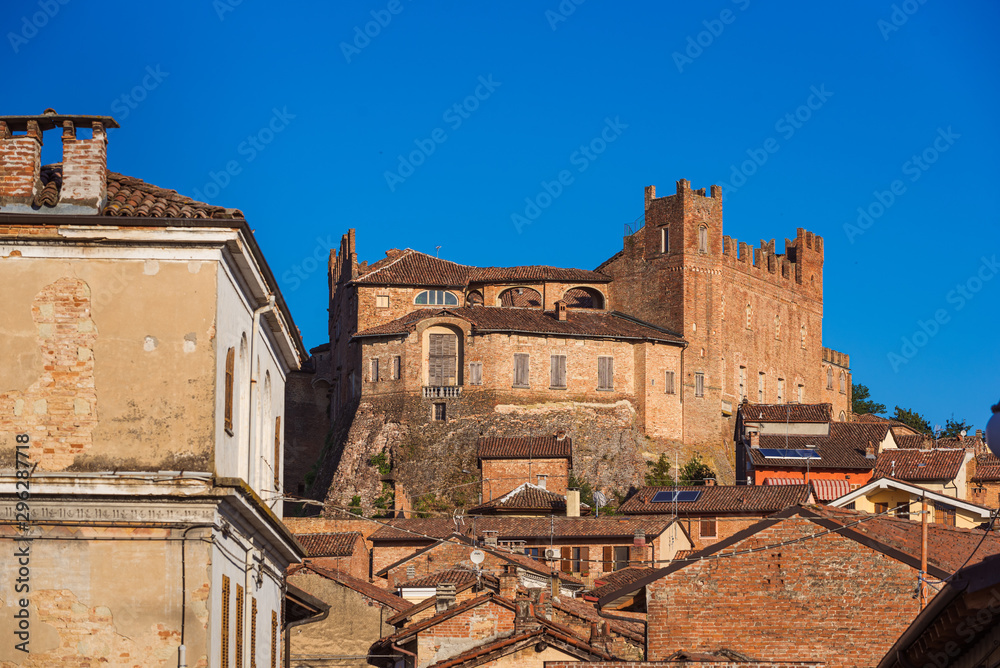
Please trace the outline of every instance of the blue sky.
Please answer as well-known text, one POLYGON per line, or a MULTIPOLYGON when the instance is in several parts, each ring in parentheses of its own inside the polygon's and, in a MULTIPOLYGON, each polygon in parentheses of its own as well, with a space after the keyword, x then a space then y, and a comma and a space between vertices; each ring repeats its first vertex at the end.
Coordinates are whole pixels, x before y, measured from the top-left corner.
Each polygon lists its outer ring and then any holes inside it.
MULTIPOLYGON (((940 425, 952 414, 982 428, 1000 394, 1000 277, 997 211, 998 85, 1000 6, 994 2, 906 2, 770 3, 754 0, 685 3, 581 1, 509 3, 409 0, 326 3, 207 0, 159 3, 16 0, 5 4, 0 60, 9 80, 2 114, 33 114, 51 106, 63 113, 114 115, 123 127, 110 133, 111 169, 245 212, 310 348, 326 340, 326 252, 353 226, 361 259, 378 260, 389 247, 409 247, 475 265, 546 264, 592 268, 621 248, 624 225, 641 215, 645 184, 670 194, 677 179, 688 178, 694 187, 725 186, 725 233, 747 242, 792 237, 800 226, 825 237, 825 345, 850 354, 855 377, 883 403, 916 409, 940 425), (552 184, 565 169, 573 177, 560 189, 552 184)), ((55 136, 43 150, 48 162, 60 159, 55 136)))

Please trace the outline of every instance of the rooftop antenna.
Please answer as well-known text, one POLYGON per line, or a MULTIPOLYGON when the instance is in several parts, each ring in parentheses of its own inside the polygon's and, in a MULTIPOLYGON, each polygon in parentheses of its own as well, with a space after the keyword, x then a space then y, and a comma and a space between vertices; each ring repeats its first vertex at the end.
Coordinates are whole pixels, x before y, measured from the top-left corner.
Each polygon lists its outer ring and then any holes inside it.
POLYGON ((437 245, 439 246, 435 246, 436 252, 436 257, 439 257, 439 252, 442 247, 441 245, 437 245))

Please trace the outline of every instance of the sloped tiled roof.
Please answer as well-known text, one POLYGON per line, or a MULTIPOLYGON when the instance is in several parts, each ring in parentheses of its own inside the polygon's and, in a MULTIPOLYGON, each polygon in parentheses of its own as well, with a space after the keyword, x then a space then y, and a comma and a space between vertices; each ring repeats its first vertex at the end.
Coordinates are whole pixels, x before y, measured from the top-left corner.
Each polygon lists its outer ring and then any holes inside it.
POLYGON ((961 439, 956 436, 935 439, 928 435, 909 435, 903 434, 897 435, 894 430, 894 438, 899 448, 904 449, 963 449, 977 452, 981 452, 986 449, 982 439, 974 435, 968 435, 961 439))
POLYGON ((611 280, 609 276, 587 270, 544 266, 496 267, 483 268, 464 265, 435 257, 410 249, 399 251, 390 251, 387 257, 375 263, 363 274, 352 281, 357 284, 368 285, 395 285, 441 287, 463 287, 472 282, 540 282, 547 281, 593 283, 605 283, 611 280))
POLYGON ((470 322, 474 334, 497 332, 506 332, 606 338, 648 340, 682 344, 685 340, 680 335, 616 312, 580 310, 567 311, 567 320, 559 321, 553 312, 536 309, 522 309, 495 307, 471 306, 440 309, 419 309, 392 321, 356 333, 353 337, 358 338, 407 334, 415 329, 417 323, 425 319, 443 317, 457 317, 470 322))
MULTIPOLYGON (((565 514, 567 509, 566 497, 547 490, 530 483, 524 483, 516 489, 496 499, 469 509, 467 514, 491 514, 514 511, 532 511, 545 512, 551 514, 565 514)), ((581 514, 589 513, 590 508, 587 504, 581 503, 580 508, 581 514)))
POLYGON ((435 587, 439 584, 447 584, 462 585, 477 580, 477 574, 469 570, 460 568, 452 568, 415 578, 411 580, 397 584, 396 588, 426 588, 435 587))
POLYGON ((935 449, 931 450, 909 449, 887 449, 878 454, 874 476, 889 476, 906 481, 929 480, 952 480, 958 475, 966 455, 966 451, 959 449, 935 449))
MULTIPOLYGON (((885 439, 889 427, 884 424, 877 424, 842 422, 830 422, 829 436, 812 436, 772 434, 762 434, 759 438, 760 448, 795 449, 814 449, 820 455, 820 460, 809 460, 808 465, 809 470, 828 469, 871 470, 875 461, 866 457, 866 451, 869 441, 876 445, 885 439)), ((754 467, 763 470, 772 468, 789 469, 807 469, 806 459, 777 459, 765 457, 757 448, 746 448, 754 467)))
POLYGON ((345 532, 343 533, 323 533, 295 534, 296 538, 305 549, 307 557, 338 557, 351 556, 354 551, 357 541, 362 540, 361 532, 345 532))
MULTIPOLYGON (((199 202, 174 191, 146 183, 139 179, 108 171, 107 176, 107 203, 101 215, 108 216, 126 216, 130 217, 228 219, 245 217, 241 211, 199 202)), ((55 206, 58 202, 62 184, 62 163, 41 167, 40 178, 43 187, 35 199, 34 206, 42 208, 55 206)))
POLYGON ((657 492, 684 491, 700 491, 701 495, 696 501, 676 503, 678 516, 692 516, 724 514, 761 513, 773 513, 793 505, 807 502, 810 494, 809 484, 792 485, 733 485, 658 487, 643 487, 619 507, 619 512, 629 515, 673 514, 674 504, 651 501, 657 492))
POLYGON ((814 404, 755 404, 749 403, 742 406, 744 421, 756 422, 823 423, 832 421, 832 405, 828 403, 814 404))
MULTIPOLYGON (((628 637, 633 640, 641 642, 645 640, 645 624, 638 620, 631 620, 619 619, 611 620, 601 615, 594 605, 578 598, 572 598, 564 596, 560 596, 551 599, 554 607, 566 613, 587 621, 601 623, 606 621, 610 622, 609 626, 612 631, 628 637)), ((626 570, 651 571, 655 569, 624 569, 615 573, 621 573, 626 570)))
POLYGON ((1000 481, 1000 459, 994 453, 980 454, 976 458, 976 472, 972 480, 974 482, 995 482, 1000 481))
POLYGON ((597 586, 592 590, 585 593, 584 599, 596 601, 608 593, 615 591, 629 584, 638 580, 657 569, 649 567, 627 567, 602 576, 594 581, 597 586))
MULTIPOLYGON (((846 480, 841 480, 819 479, 814 478, 809 481, 814 494, 815 501, 825 502, 834 500, 850 492, 851 488, 850 482, 846 480)), ((763 485, 801 485, 805 483, 804 478, 765 478, 763 485)))
POLYGON ((323 568, 307 562, 295 572, 296 574, 310 571, 320 576, 336 582, 374 600, 400 612, 412 608, 413 604, 386 590, 337 570, 323 568))
POLYGON ((896 428, 910 430, 913 428, 906 424, 891 418, 884 417, 874 414, 867 413, 859 414, 852 414, 852 421, 862 423, 888 424, 890 426, 896 428))
MULTIPOLYGON (((644 531, 648 539, 660 535, 674 521, 670 518, 653 518, 611 517, 607 518, 525 517, 489 516, 476 518, 475 529, 480 535, 487 531, 496 531, 499 540, 547 539, 552 535, 577 538, 633 538, 636 531, 644 531)), ((455 522, 450 518, 405 518, 387 520, 385 525, 369 537, 370 541, 420 540, 406 529, 418 531, 431 537, 426 540, 437 540, 448 537, 455 529, 455 522)), ((472 521, 466 521, 462 529, 466 535, 472 532, 472 521)))
POLYGON ((572 452, 572 439, 568 437, 561 439, 555 436, 543 436, 541 437, 481 437, 477 443, 477 458, 482 459, 514 459, 543 458, 556 459, 561 458, 570 459, 572 452))

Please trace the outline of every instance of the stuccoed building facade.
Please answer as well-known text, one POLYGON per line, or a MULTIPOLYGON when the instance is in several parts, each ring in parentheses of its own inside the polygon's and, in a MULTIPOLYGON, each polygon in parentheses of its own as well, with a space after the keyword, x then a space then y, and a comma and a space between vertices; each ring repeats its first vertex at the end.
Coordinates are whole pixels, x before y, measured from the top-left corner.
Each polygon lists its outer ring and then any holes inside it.
POLYGON ((0 284, 4 285, 3 343, 0 354, 0 586, 0 664, 42 667, 89 659, 115 665, 178 666, 183 644, 188 666, 275 666, 279 655, 285 568, 303 555, 280 520, 285 376, 299 366, 306 353, 275 282, 240 210, 208 205, 107 170, 107 130, 118 126, 110 117, 62 116, 50 111, 38 117, 0 117, 0 284), (40 166, 42 134, 55 128, 62 131, 63 163, 40 166), (25 633, 27 653, 14 646, 15 632, 25 633), (18 589, 20 578, 30 579, 30 589, 18 589), (77 138, 83 127, 93 136, 77 138))

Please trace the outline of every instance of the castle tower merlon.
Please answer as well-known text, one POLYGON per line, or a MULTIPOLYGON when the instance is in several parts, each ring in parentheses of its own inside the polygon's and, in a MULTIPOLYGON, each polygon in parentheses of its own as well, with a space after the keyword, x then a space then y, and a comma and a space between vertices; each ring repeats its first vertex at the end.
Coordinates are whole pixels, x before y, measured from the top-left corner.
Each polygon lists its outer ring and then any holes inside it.
POLYGON ((650 185, 645 187, 644 192, 644 210, 648 210, 652 201, 656 199, 656 189, 655 185, 650 185))

